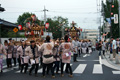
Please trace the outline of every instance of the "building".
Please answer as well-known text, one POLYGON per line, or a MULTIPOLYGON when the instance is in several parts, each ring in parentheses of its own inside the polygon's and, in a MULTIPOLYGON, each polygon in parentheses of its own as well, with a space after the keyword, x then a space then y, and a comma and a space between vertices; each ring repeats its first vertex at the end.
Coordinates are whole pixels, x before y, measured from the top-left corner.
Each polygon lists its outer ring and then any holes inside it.
POLYGON ((94 39, 97 39, 99 35, 99 30, 93 29, 84 29, 83 34, 83 39, 92 39, 90 40, 94 39))
POLYGON ((7 34, 8 32, 13 31, 14 28, 17 27, 19 27, 15 24, 10 22, 0 19, 0 37, 8 37, 7 34))

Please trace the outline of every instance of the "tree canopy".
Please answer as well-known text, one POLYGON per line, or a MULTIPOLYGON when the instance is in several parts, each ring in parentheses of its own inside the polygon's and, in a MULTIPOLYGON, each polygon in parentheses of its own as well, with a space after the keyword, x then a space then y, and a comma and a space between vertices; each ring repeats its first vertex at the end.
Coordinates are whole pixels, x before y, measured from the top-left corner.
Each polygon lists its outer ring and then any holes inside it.
MULTIPOLYGON (((119 9, 118 0, 114 0, 111 5, 111 2, 110 4, 108 0, 105 1, 107 2, 103 4, 104 12, 104 20, 107 21, 106 18, 114 17, 114 14, 119 14, 119 9), (112 8, 112 5, 114 5, 114 8, 112 8), (113 15, 110 14, 113 13, 113 15)), ((112 24, 111 22, 112 30, 112 37, 117 38, 120 36, 119 33, 120 32, 119 29, 119 24, 114 24, 114 20, 111 20, 112 24)), ((110 37, 110 33, 109 32, 108 37, 110 37)), ((104 25, 103 27, 105 27, 104 25)))
POLYGON ((64 31, 67 26, 68 28, 68 19, 66 18, 64 18, 60 16, 57 17, 51 18, 46 19, 48 20, 47 21, 50 25, 47 31, 50 32, 54 33, 53 34, 53 37, 54 39, 59 38, 63 37, 62 36, 62 27, 64 31))

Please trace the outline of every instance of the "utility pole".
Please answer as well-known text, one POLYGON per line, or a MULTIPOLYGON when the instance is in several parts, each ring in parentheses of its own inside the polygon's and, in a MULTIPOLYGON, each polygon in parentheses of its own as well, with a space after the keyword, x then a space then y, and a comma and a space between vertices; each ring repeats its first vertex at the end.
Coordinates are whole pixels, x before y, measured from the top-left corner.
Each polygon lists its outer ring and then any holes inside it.
POLYGON ((111 3, 110 6, 110 19, 111 23, 110 30, 110 35, 112 38, 112 25, 111 14, 111 3))
POLYGON ((120 0, 118 0, 119 4, 119 10, 118 8, 119 12, 119 38, 120 36, 120 0))
MULTIPOLYGON (((46 11, 48 11, 45 7, 44 5, 44 11, 43 9, 44 13, 44 26, 46 23, 46 11)), ((45 31, 46 33, 46 29, 45 27, 45 31)))
POLYGON ((64 39, 64 30, 65 20, 62 24, 62 36, 64 39))
POLYGON ((2 22, 0 22, 0 39, 2 37, 1 34, 1 26, 2 22))
POLYGON ((98 19, 100 23, 99 25, 100 25, 98 28, 99 30, 99 39, 101 39, 101 11, 100 8, 101 4, 100 6, 101 1, 100 0, 96 0, 97 8, 98 15, 98 19))

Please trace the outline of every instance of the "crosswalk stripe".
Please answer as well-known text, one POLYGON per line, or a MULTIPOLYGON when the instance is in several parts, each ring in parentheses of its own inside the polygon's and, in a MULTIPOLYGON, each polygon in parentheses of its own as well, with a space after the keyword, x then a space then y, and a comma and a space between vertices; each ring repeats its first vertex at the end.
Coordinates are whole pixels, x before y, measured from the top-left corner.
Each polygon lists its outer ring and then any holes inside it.
POLYGON ((103 74, 102 65, 100 64, 94 64, 93 73, 94 74, 103 74))
POLYGON ((20 70, 19 70, 14 73, 20 73, 20 70))
POLYGON ((102 60, 100 55, 99 58, 99 63, 102 64, 102 60))
MULTIPOLYGON (((20 70, 19 70, 14 73, 20 73, 20 70)), ((28 71, 30 68, 30 66, 28 66, 28 71)), ((21 72, 24 72, 24 68, 23 71, 21 72)))
POLYGON ((11 69, 7 69, 3 70, 4 72, 5 73, 13 70, 13 68, 9 68, 11 69))
POLYGON ((87 54, 86 54, 82 57, 87 57, 87 54))
POLYGON ((113 74, 120 74, 120 71, 112 71, 113 74))
POLYGON ((83 73, 87 65, 88 64, 79 64, 79 66, 72 72, 75 73, 83 73))
POLYGON ((5 65, 4 64, 3 69, 8 67, 6 66, 8 65, 5 65))
MULTIPOLYGON (((101 64, 94 64, 93 70, 92 74, 103 74, 103 69, 101 64)), ((87 64, 79 64, 73 72, 73 73, 77 73, 82 74, 85 70, 87 66, 87 64)), ((7 69, 4 69, 3 68, 3 72, 6 72, 4 73, 9 72, 13 70, 15 70, 13 69, 18 67, 19 66, 13 67, 8 69, 6 67, 8 66, 4 65, 6 66, 2 66, 7 69)), ((120 74, 120 71, 112 71, 113 74, 120 74)), ((42 73, 42 69, 41 67, 38 71, 38 73, 42 73)), ((20 73, 20 70, 16 70, 15 73, 20 73)), ((64 66, 64 72, 66 68, 66 63, 64 66)), ((69 64, 72 66, 74 64, 69 64)), ((30 66, 29 67, 30 69, 30 66)), ((24 70, 23 71, 24 73, 24 70)), ((60 72, 59 71, 59 73, 60 73, 60 72)))
MULTIPOLYGON (((7 65, 5 65, 4 64, 3 69, 7 68, 7 65)), ((13 65, 13 69, 14 68, 17 68, 17 66, 15 67, 13 65)), ((18 63, 16 64, 17 65, 18 65, 18 63)), ((13 63, 12 66, 13 64, 14 65, 13 63)))
POLYGON ((38 70, 38 73, 42 73, 42 68, 38 70))

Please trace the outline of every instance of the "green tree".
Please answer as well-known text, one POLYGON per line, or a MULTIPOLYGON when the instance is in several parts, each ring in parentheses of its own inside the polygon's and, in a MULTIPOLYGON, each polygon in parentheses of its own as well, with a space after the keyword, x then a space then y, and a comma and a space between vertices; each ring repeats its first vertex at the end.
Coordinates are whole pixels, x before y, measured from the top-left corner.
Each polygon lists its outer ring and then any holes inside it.
POLYGON ((64 25, 64 31, 67 26, 68 28, 68 19, 66 18, 64 18, 60 16, 57 17, 55 17, 51 19, 52 18, 48 18, 47 21, 50 25, 47 31, 50 32, 54 33, 53 34, 53 38, 55 39, 63 37, 62 36, 61 33, 62 35, 62 31, 61 31, 64 25))
POLYGON ((30 17, 31 17, 32 13, 27 12, 25 13, 24 13, 18 17, 17 22, 17 24, 24 26, 25 24, 25 20, 30 17))
MULTIPOLYGON (((112 5, 114 5, 114 8, 112 8, 111 4, 109 2, 108 0, 106 0, 106 4, 103 4, 103 7, 104 7, 104 20, 107 21, 106 18, 110 18, 110 15, 111 17, 115 17, 113 16, 114 14, 118 14, 119 11, 118 8, 120 6, 118 5, 118 0, 115 0, 112 2, 112 5), (111 15, 111 12, 113 12, 113 15, 111 15), (110 11, 112 11, 110 12, 110 11)), ((118 34, 120 31, 119 31, 119 24, 114 24, 114 20, 111 20, 112 23, 111 23, 111 26, 112 26, 112 35, 114 38, 118 38, 120 35, 118 34)), ((110 33, 108 34, 108 37, 110 37, 110 33)))
MULTIPOLYGON (((30 22, 28 21, 32 22, 31 16, 35 14, 32 13, 26 12, 24 13, 18 17, 17 22, 17 24, 24 26, 26 25, 26 22, 30 22)), ((34 22, 37 23, 39 25, 43 25, 43 21, 39 21, 37 17, 36 16, 37 20, 34 22)))

